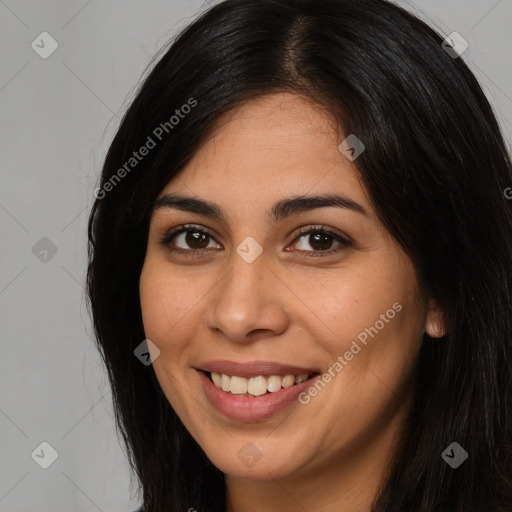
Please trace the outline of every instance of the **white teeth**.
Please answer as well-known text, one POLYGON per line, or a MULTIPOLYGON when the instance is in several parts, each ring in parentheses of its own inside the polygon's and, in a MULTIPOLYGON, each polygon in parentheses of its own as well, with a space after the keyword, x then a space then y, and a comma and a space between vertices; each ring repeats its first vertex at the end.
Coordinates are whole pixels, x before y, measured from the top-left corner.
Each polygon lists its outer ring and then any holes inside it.
POLYGON ((282 383, 282 378, 278 376, 269 376, 267 380, 267 388, 269 392, 275 392, 281 389, 282 383))
POLYGON ((288 375, 284 377, 282 381, 282 387, 287 388, 293 386, 295 382, 295 377, 292 375, 288 375))
POLYGON ((249 379, 248 384, 248 392, 255 396, 259 396, 265 394, 267 391, 267 379, 263 376, 258 376, 249 379))
POLYGON ((229 376, 224 374, 220 374, 216 372, 211 372, 211 377, 216 387, 220 388, 224 391, 242 395, 247 393, 253 396, 260 396, 270 392, 274 392, 278 391, 282 388, 287 388, 305 381, 309 377, 308 373, 295 376, 290 374, 285 376, 273 375, 267 377, 263 376, 259 376, 248 379, 237 376, 229 376))
POLYGON ((247 392, 248 390, 248 384, 247 379, 240 377, 236 376, 232 376, 234 377, 231 377, 230 389, 231 393, 236 394, 243 394, 247 392))
POLYGON ((308 376, 308 374, 300 374, 302 375, 298 375, 295 379, 295 384, 298 384, 307 380, 308 376))
POLYGON ((215 372, 211 372, 211 376, 214 383, 217 387, 221 388, 221 385, 222 379, 220 374, 215 372))
POLYGON ((222 390, 226 391, 230 391, 230 387, 231 377, 224 374, 222 374, 221 379, 221 386, 222 390))

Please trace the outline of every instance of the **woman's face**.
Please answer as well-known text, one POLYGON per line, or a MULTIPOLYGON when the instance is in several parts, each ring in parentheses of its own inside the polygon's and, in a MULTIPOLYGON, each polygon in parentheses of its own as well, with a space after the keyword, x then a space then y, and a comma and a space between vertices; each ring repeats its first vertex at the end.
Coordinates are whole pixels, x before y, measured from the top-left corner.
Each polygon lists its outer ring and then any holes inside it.
POLYGON ((358 178, 353 162, 337 147, 341 144, 331 119, 302 98, 283 92, 254 100, 233 111, 183 170, 165 186, 151 220, 146 257, 140 279, 141 306, 146 337, 161 351, 153 350, 153 367, 163 391, 186 427, 214 464, 227 475, 258 480, 267 480, 302 475, 328 468, 350 468, 355 474, 358 466, 387 458, 410 404, 414 366, 429 315, 418 299, 417 279, 412 263, 380 222, 358 178), (178 204, 165 196, 172 194, 196 199, 178 204), (164 237, 184 224, 192 224, 187 231, 164 237), (220 389, 202 370, 212 371, 220 389), (319 198, 339 196, 337 204, 319 198), (305 374, 311 379, 298 384, 305 374))

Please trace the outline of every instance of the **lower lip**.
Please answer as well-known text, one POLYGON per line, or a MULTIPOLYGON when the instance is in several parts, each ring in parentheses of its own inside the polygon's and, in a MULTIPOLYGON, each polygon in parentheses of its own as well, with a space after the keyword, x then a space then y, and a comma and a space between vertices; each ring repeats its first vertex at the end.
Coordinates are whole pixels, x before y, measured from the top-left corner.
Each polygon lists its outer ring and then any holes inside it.
POLYGON ((278 391, 274 392, 269 392, 264 395, 256 397, 249 397, 226 392, 216 386, 203 371, 197 370, 205 393, 210 401, 217 410, 223 414, 233 419, 244 421, 255 421, 265 419, 275 414, 289 406, 293 403, 298 403, 298 395, 312 384, 319 375, 300 383, 287 388, 282 388, 278 391))

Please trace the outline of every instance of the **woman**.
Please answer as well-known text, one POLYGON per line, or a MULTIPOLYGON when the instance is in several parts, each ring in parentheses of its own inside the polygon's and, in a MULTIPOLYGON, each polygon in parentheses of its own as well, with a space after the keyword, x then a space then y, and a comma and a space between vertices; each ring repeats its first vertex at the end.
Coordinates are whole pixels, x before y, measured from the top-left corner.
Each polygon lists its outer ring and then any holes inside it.
POLYGON ((146 78, 126 114, 108 152, 89 222, 88 290, 98 345, 109 373, 118 424, 143 491, 143 511, 254 512, 280 510, 402 512, 512 511, 511 402, 511 345, 512 227, 510 205, 503 193, 512 184, 511 160, 489 103, 455 48, 421 21, 395 5, 381 0, 227 0, 209 9, 179 35, 146 78))

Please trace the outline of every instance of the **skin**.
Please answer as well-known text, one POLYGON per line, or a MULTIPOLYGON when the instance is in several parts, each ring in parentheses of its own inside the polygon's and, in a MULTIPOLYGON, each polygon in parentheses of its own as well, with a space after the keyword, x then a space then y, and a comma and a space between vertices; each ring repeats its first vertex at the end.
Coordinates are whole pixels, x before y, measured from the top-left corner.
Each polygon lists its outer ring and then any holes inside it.
POLYGON ((227 218, 226 223, 198 214, 170 208, 155 209, 151 218, 146 257, 140 278, 141 305, 146 336, 161 350, 152 365, 163 391, 189 432, 225 476, 229 512, 274 512, 288 510, 363 512, 369 511, 401 434, 414 391, 412 376, 425 331, 435 337, 442 334, 441 316, 434 303, 421 301, 414 265, 380 222, 360 181, 354 164, 337 149, 342 140, 331 117, 307 100, 286 92, 251 100, 224 116, 212 136, 159 194, 178 193, 215 202, 227 218), (305 405, 296 403, 263 421, 247 423, 225 417, 213 407, 203 391, 195 367, 215 358, 239 361, 268 360, 327 371, 365 328, 371 327, 397 302, 402 308, 321 391, 305 405), (293 215, 273 224, 266 213, 278 201, 289 196, 338 193, 364 206, 367 216, 345 208, 323 207, 293 215), (158 242, 168 232, 187 222, 212 232, 205 243, 187 243, 184 235, 177 235, 169 245, 185 250, 202 249, 203 258, 173 252, 158 242), (320 226, 350 239, 350 245, 342 245, 334 238, 327 238, 327 250, 322 251, 311 235, 296 233, 300 226, 320 226), (235 249, 248 237, 254 238, 264 251, 250 264, 235 249), (262 457, 251 467, 245 466, 236 454, 246 443, 253 443, 262 457))

